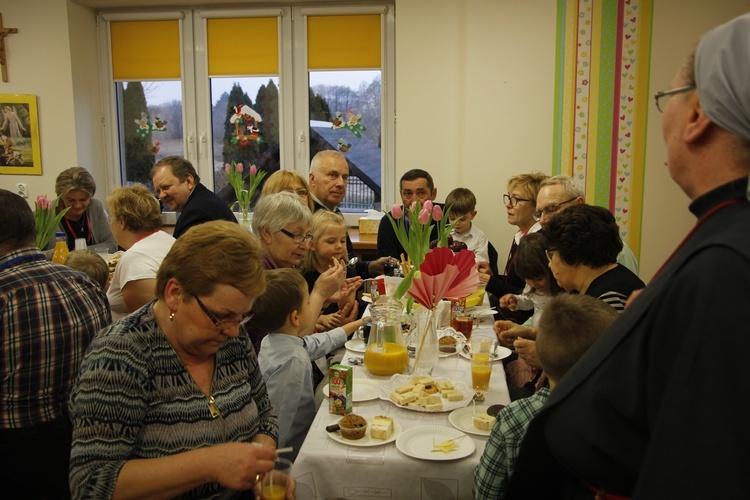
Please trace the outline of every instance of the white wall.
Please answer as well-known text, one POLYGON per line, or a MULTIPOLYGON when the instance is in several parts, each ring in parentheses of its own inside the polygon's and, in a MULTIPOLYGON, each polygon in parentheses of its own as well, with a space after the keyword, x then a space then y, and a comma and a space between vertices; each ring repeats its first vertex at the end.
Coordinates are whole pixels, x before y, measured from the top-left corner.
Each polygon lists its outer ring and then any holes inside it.
MULTIPOLYGON (((501 199, 508 177, 533 170, 551 171, 556 2, 552 0, 396 0, 397 130, 396 159, 397 177, 411 168, 423 168, 434 174, 440 201, 454 187, 463 186, 472 189, 478 197, 478 225, 485 230, 498 249, 502 266, 514 229, 508 225, 501 199)), ((65 0, 27 0, 2 3, 4 26, 19 28, 19 33, 6 37, 10 82, 0 82, 0 93, 37 94, 39 107, 43 176, 0 175, 0 187, 13 190, 16 182, 28 183, 32 197, 42 193, 53 195, 54 180, 60 171, 79 164, 89 169, 96 179, 101 199, 116 181, 107 178, 103 149, 94 11, 65 0)), ((650 106, 647 148, 640 274, 647 282, 695 221, 687 210, 688 200, 668 177, 660 128, 661 115, 650 106)), ((690 46, 704 31, 749 9, 747 0, 708 2, 701 0, 661 0, 655 2, 651 66, 651 94, 667 87, 690 46)))
MULTIPOLYGON (((661 115, 652 104, 649 114, 646 160, 641 256, 641 276, 647 283, 695 223, 695 219, 688 210, 689 199, 671 179, 665 165, 666 155, 661 132, 661 115)), ((652 54, 651 58, 650 95, 669 88, 672 80, 690 49, 703 33, 716 26, 750 10, 750 3, 746 0, 723 0, 719 2, 706 2, 702 0, 660 0, 655 2, 653 20, 652 54)))
POLYGON ((516 227, 508 225, 502 194, 506 192, 507 179, 513 175, 533 171, 550 172, 552 159, 553 102, 556 2, 552 0, 521 2, 510 0, 396 0, 396 103, 397 125, 396 152, 397 178, 411 168, 422 168, 433 174, 440 202, 454 187, 467 187, 474 192, 478 200, 476 224, 486 232, 498 251, 502 268, 516 227))

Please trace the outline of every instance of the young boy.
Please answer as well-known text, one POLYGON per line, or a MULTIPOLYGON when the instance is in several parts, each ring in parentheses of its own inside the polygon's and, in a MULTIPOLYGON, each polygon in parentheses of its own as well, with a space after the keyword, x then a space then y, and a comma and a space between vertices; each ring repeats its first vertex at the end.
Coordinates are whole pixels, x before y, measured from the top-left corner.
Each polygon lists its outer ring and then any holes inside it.
POLYGON ((78 270, 87 274, 106 291, 108 287, 109 279, 109 271, 107 263, 103 258, 96 253, 90 250, 75 250, 70 252, 65 262, 65 265, 74 269, 78 270))
POLYGON ((472 222, 477 213, 476 209, 476 199, 474 194, 468 188, 456 188, 447 195, 445 202, 446 209, 450 207, 449 222, 452 223, 458 219, 459 221, 451 232, 454 241, 459 241, 464 242, 469 250, 475 253, 476 258, 476 262, 489 262, 488 247, 488 241, 484 233, 472 222))
POLYGON ((500 411, 478 466, 475 471, 474 499, 504 498, 508 479, 513 471, 525 432, 530 422, 543 406, 551 391, 572 366, 576 363, 618 316, 618 312, 601 300, 585 295, 562 294, 549 299, 539 321, 536 343, 538 358, 548 378, 550 387, 541 389, 530 397, 514 401, 500 411))
POLYGON ((330 331, 301 336, 315 321, 320 311, 315 311, 311 308, 307 282, 298 270, 286 268, 266 271, 267 286, 264 294, 255 299, 253 306, 253 322, 263 330, 271 333, 262 340, 260 353, 258 359, 260 368, 265 380, 270 399, 278 417, 279 427, 279 447, 293 446, 292 460, 296 457, 317 411, 314 399, 311 359, 316 359, 343 345, 351 334, 364 324, 363 320, 352 322, 330 331))

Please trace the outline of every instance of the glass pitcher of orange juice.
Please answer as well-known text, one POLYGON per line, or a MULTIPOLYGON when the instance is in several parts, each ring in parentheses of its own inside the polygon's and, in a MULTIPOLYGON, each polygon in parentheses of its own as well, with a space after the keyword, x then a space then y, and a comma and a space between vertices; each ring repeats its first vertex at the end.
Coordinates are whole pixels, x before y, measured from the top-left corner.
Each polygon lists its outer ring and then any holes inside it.
POLYGON ((372 374, 387 376, 402 372, 406 369, 408 362, 408 356, 402 328, 403 304, 398 300, 389 296, 381 296, 370 308, 372 319, 372 324, 364 359, 364 365, 372 374))

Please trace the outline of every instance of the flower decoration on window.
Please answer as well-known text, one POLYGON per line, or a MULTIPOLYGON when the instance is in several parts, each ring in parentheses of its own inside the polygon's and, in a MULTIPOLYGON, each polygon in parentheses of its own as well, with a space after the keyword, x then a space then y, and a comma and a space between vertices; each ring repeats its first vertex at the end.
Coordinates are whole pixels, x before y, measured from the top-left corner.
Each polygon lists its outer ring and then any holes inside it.
POLYGON ((166 132, 168 120, 164 120, 158 115, 156 115, 153 125, 150 120, 150 116, 146 113, 142 111, 140 119, 135 119, 134 121, 137 126, 136 130, 142 140, 146 139, 149 133, 154 132, 166 132))
POLYGON ((256 111, 246 104, 234 106, 234 113, 229 120, 231 124, 234 124, 235 128, 232 134, 232 138, 230 142, 233 144, 238 144, 242 147, 246 147, 250 145, 252 141, 261 142, 259 125, 262 121, 262 117, 256 111))
POLYGON ((50 201, 45 195, 38 195, 35 202, 34 219, 37 232, 35 242, 36 247, 43 250, 46 248, 51 238, 56 231, 60 221, 70 208, 68 206, 55 215, 55 207, 59 205, 60 197, 56 198, 54 201, 50 201))
POLYGON ((249 189, 244 189, 244 179, 242 174, 244 169, 243 164, 232 161, 231 165, 225 162, 224 168, 229 182, 234 189, 237 200, 237 204, 243 216, 244 221, 248 221, 248 213, 253 196, 260 183, 267 173, 267 172, 260 170, 254 165, 250 165, 248 179, 249 189))
POLYGON ((336 130, 339 129, 345 129, 349 131, 358 138, 361 138, 361 132, 366 131, 366 127, 360 123, 361 118, 361 114, 357 114, 353 109, 348 109, 345 120, 342 112, 338 111, 335 114, 335 118, 330 120, 332 124, 332 129, 336 130))

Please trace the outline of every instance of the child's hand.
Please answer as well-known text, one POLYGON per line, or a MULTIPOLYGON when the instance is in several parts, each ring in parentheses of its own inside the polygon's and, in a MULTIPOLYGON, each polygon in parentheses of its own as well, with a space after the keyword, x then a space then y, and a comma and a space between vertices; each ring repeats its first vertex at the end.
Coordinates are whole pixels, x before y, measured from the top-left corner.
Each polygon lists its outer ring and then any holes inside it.
POLYGON ((357 320, 358 310, 358 305, 355 301, 351 301, 344 306, 338 313, 341 318, 341 324, 346 324, 357 320))
POLYGON ((511 310, 516 310, 518 303, 518 298, 513 294, 507 294, 499 299, 499 303, 500 307, 507 308, 511 310))
POLYGON ((335 313, 331 314, 320 315, 316 323, 316 329, 319 331, 328 331, 339 326, 343 324, 340 312, 335 313))

